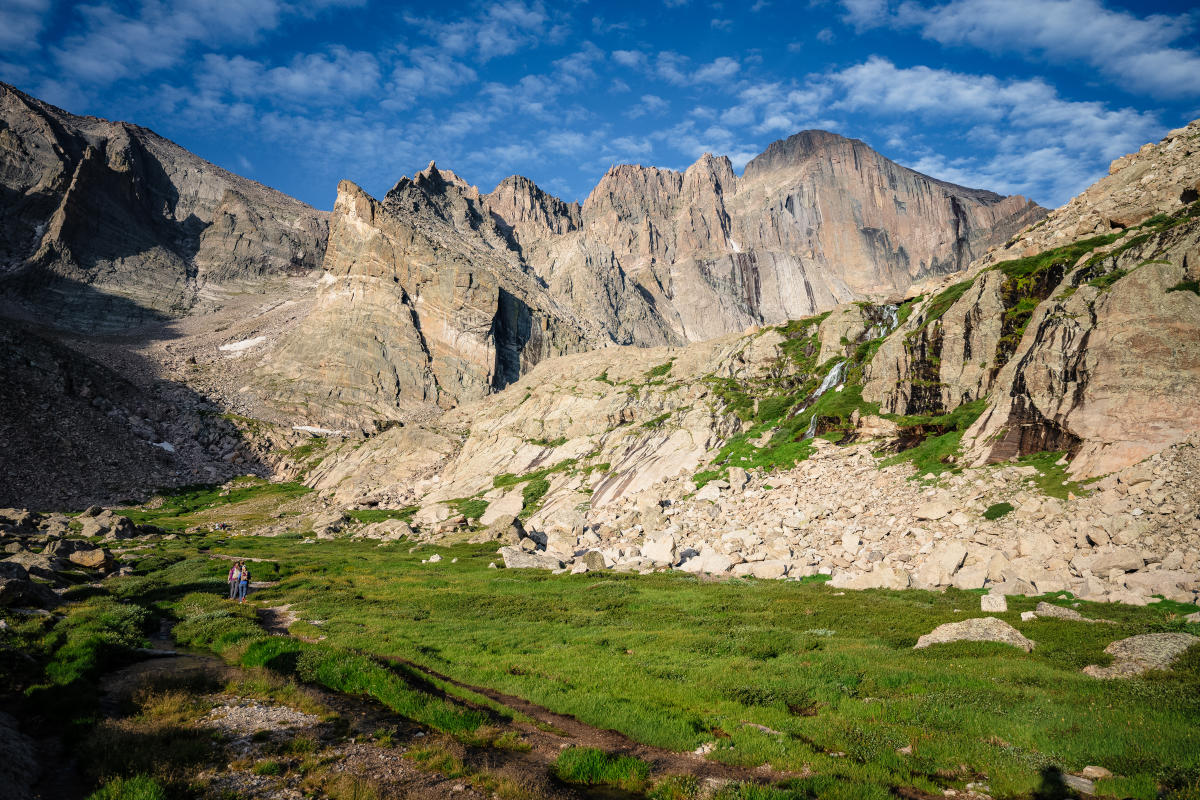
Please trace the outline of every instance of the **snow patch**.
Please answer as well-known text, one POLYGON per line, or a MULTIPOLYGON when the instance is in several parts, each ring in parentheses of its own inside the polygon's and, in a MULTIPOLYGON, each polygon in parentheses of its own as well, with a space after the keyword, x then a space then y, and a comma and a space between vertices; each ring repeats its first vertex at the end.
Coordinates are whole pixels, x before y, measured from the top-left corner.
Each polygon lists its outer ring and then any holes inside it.
POLYGON ((171 443, 164 441, 160 442, 151 442, 150 444, 155 447, 157 447, 169 453, 175 453, 176 449, 171 443))
POLYGON ((327 429, 319 427, 306 425, 295 425, 291 427, 295 431, 307 433, 317 436, 326 436, 333 435, 340 436, 347 435, 345 431, 339 430, 327 429))
POLYGON ((267 340, 267 336, 260 336, 231 343, 220 345, 218 350, 227 352, 239 352, 244 351, 263 343, 267 340))
POLYGON ((736 241, 729 237, 728 241, 734 253, 738 253, 742 252, 740 245, 736 241))

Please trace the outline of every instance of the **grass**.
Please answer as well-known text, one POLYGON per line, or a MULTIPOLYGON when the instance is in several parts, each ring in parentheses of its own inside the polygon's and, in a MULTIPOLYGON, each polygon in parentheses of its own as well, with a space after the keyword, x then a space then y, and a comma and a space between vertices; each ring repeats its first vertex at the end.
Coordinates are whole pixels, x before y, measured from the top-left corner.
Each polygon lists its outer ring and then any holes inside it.
POLYGON ((114 778, 88 797, 88 800, 168 800, 169 796, 165 789, 152 777, 145 775, 137 775, 129 778, 114 778))
POLYGON ((161 494, 162 504, 156 508, 133 508, 119 509, 118 513, 128 517, 135 523, 152 525, 166 531, 180 531, 190 527, 220 521, 235 520, 247 524, 260 523, 282 503, 309 493, 311 489, 301 484, 292 482, 271 483, 251 475, 237 480, 228 490, 217 485, 200 485, 187 487, 161 494))
POLYGON ((348 516, 357 522, 367 524, 381 522, 392 519, 399 519, 407 523, 411 523, 419 507, 414 505, 399 509, 353 509, 346 512, 348 516))
POLYGON ((640 759, 628 756, 612 756, 599 749, 587 747, 572 747, 562 751, 556 761, 555 773, 561 780, 571 783, 591 785, 610 785, 629 791, 638 791, 644 787, 650 775, 650 764, 640 759))
POLYGON ((1057 463, 1063 460, 1066 454, 1061 451, 1043 451, 1024 456, 1017 460, 1019 465, 1035 467, 1037 472, 1027 480, 1046 495, 1066 500, 1071 493, 1077 496, 1087 495, 1088 491, 1083 484, 1071 480, 1067 472, 1067 465, 1057 463))
POLYGON ((1005 502, 999 502, 989 506, 983 513, 985 519, 993 521, 1002 517, 1016 509, 1011 503, 1005 502))
POLYGON ((483 499, 479 497, 472 497, 468 498, 458 498, 447 501, 447 505, 454 509, 457 513, 461 514, 469 520, 477 520, 483 516, 489 505, 489 501, 483 499))
MULTIPOLYGON (((1079 673, 1084 665, 1108 661, 1102 650, 1110 641, 1139 632, 1200 629, 1182 622, 1188 606, 1082 606, 1083 614, 1117 621, 1115 626, 1083 626, 1059 620, 1020 621, 1037 600, 1014 597, 1002 617, 1039 644, 1032 654, 990 644, 962 643, 914 651, 915 638, 977 606, 977 596, 966 592, 877 591, 839 595, 818 582, 701 581, 685 574, 552 576, 540 571, 488 570, 494 547, 465 545, 441 549, 444 568, 434 573, 420 566, 421 554, 350 541, 330 541, 302 547, 288 540, 242 537, 226 545, 246 556, 269 554, 279 560, 281 583, 256 596, 261 603, 291 603, 302 618, 322 618, 323 643, 264 636, 250 609, 220 601, 224 565, 189 557, 145 577, 182 592, 159 602, 180 620, 175 631, 185 646, 210 648, 242 666, 259 666, 339 691, 373 696, 399 713, 453 736, 474 738, 487 717, 430 691, 389 657, 402 657, 458 680, 522 697, 600 728, 612 728, 642 742, 684 752, 711 741, 716 760, 811 773, 844 789, 809 782, 777 789, 780 797, 885 796, 900 786, 935 793, 962 786, 968 773, 986 775, 994 797, 1027 796, 1038 788, 1041 770, 1053 764, 1070 772, 1097 763, 1120 775, 1127 796, 1153 798, 1158 784, 1200 773, 1200 733, 1189 721, 1200 712, 1200 652, 1190 655, 1175 671, 1123 682, 1098 682, 1079 673)), ((185 556, 210 537, 160 544, 162 550, 185 556)), ((592 756, 575 754, 581 774, 605 775, 592 756)), ((761 788, 736 788, 747 797, 761 788)))
POLYGON ((1165 290, 1168 292, 1189 291, 1200 296, 1200 281, 1196 280, 1185 280, 1165 290))
POLYGON ((673 358, 666 362, 652 368, 645 373, 645 378, 649 380, 666 376, 672 371, 673 365, 675 359, 673 358))

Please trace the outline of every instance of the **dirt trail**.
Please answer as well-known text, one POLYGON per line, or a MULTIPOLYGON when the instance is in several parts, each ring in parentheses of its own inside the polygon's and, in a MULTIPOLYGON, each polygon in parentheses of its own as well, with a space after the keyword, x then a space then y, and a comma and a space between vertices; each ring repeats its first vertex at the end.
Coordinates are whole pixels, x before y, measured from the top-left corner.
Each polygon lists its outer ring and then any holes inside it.
MULTIPOLYGON (((547 730, 529 722, 513 721, 511 726, 521 731, 523 739, 534 747, 534 751, 549 757, 547 764, 552 763, 562 749, 569 746, 594 747, 615 755, 633 756, 649 762, 658 774, 686 774, 718 783, 729 781, 764 783, 805 776, 798 773, 776 771, 766 766, 751 768, 721 763, 691 752, 677 752, 640 743, 615 730, 595 728, 572 716, 559 714, 522 698, 462 682, 407 660, 393 657, 387 660, 415 671, 419 674, 479 694, 554 730, 547 730)), ((456 702, 463 702, 451 697, 456 702)))

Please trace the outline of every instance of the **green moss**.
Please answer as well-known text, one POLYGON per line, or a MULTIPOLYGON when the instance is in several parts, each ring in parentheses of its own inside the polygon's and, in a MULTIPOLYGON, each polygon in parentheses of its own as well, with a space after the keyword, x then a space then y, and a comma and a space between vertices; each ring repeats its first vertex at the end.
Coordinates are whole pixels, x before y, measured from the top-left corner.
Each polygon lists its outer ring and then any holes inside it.
POLYGON ((348 516, 358 522, 367 524, 385 521, 391 519, 400 519, 410 524, 419 507, 414 505, 399 509, 353 509, 346 512, 348 516))
POLYGON ((519 515, 523 519, 527 519, 539 510, 543 499, 550 487, 549 482, 544 478, 536 478, 527 482, 522 491, 523 508, 519 515))
POLYGON ((671 371, 673 367, 674 357, 667 362, 654 367, 649 370, 644 374, 647 379, 659 378, 668 375, 671 371))
POLYGON ((672 412, 665 412, 642 423, 640 427, 647 428, 659 428, 672 416, 672 412))
POLYGON ((940 319, 952 305, 960 299, 973 284, 973 279, 954 284, 941 292, 933 298, 925 309, 922 323, 922 327, 927 326, 940 319))
POLYGON ((1015 510, 1014 506, 1007 502, 1000 502, 991 505, 984 511, 983 515, 986 520, 996 520, 1015 510))
POLYGON ((1122 278, 1129 274, 1129 270, 1118 268, 1094 278, 1088 281, 1088 285, 1098 289, 1103 292, 1110 290, 1113 285, 1122 278))
POLYGON ((1017 460, 1022 466, 1032 466, 1037 470, 1036 474, 1026 480, 1047 495, 1061 499, 1067 499, 1070 493, 1081 496, 1089 493, 1082 483, 1074 481, 1069 477, 1066 464, 1057 463, 1065 460, 1065 453, 1061 451, 1044 451, 1026 455, 1017 460))
POLYGON ((554 439, 546 439, 542 438, 538 439, 528 439, 527 442, 541 447, 552 448, 558 447, 566 443, 568 440, 566 436, 561 436, 554 439))
POLYGON ((489 501, 485 500, 478 496, 466 498, 458 498, 447 501, 447 505, 470 520, 477 520, 483 516, 489 506, 489 501))
POLYGON ((577 459, 566 459, 551 466, 520 475, 505 473, 493 478, 493 487, 500 488, 517 485, 525 482, 544 478, 550 474, 568 470, 575 466, 577 459))
POLYGON ((1168 292, 1189 291, 1198 295, 1200 295, 1200 281, 1196 280, 1185 280, 1165 290, 1168 292))

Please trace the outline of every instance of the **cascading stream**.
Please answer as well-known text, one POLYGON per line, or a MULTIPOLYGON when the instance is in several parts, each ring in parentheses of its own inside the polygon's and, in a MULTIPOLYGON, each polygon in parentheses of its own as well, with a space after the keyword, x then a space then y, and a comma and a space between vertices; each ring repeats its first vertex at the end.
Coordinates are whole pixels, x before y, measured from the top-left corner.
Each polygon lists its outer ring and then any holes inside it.
MULTIPOLYGON (((814 402, 822 395, 836 385, 840 384, 844 376, 847 363, 847 360, 842 360, 833 366, 827 374, 813 396, 814 402)), ((806 431, 803 438, 808 439, 812 438, 815 434, 816 422, 817 418, 815 413, 806 431)))

